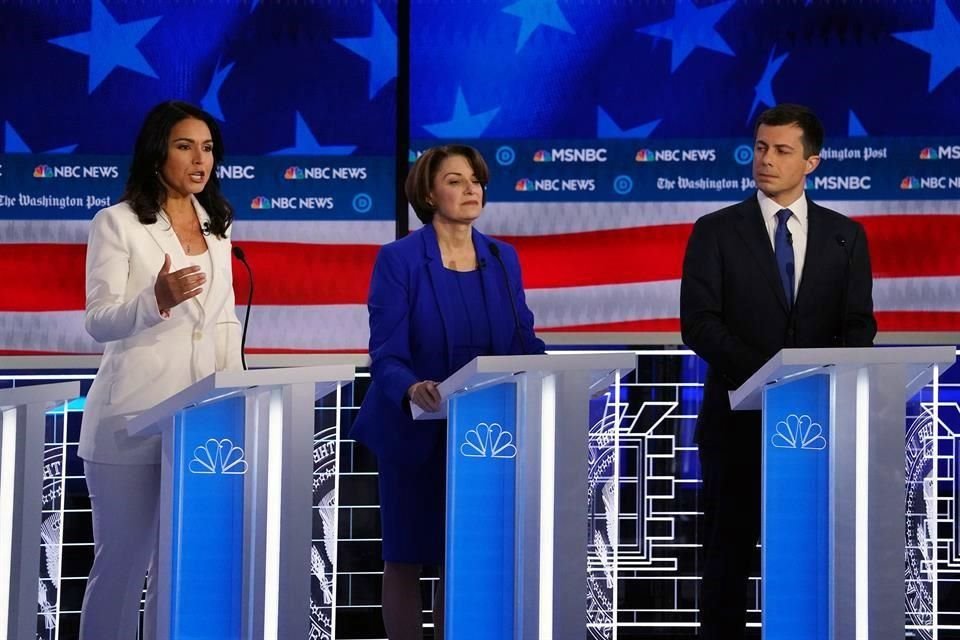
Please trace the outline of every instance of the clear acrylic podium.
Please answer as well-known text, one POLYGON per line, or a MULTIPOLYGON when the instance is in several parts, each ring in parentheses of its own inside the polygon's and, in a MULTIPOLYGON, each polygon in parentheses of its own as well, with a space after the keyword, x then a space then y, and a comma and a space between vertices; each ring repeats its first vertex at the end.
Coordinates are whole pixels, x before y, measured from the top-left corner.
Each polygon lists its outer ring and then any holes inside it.
POLYGON ((904 551, 905 485, 904 473, 905 401, 955 361, 955 347, 895 347, 883 348, 787 349, 779 352, 738 389, 729 393, 732 409, 763 409, 762 531, 762 625, 764 638, 780 640, 846 640, 903 638, 905 615, 904 551))
POLYGON ((570 353, 550 355, 477 357, 438 386, 445 405, 439 413, 424 413, 414 406, 415 419, 448 417, 445 588, 445 637, 460 640, 498 639, 583 638, 586 627, 587 525, 589 399, 635 368, 636 356, 631 353, 570 353))
POLYGON ((46 427, 46 411, 54 404, 80 396, 80 382, 72 382, 25 386, 0 390, 0 410, 2 414, 2 431, 0 435, 0 640, 17 640, 36 637, 38 608, 37 593, 40 569, 41 523, 41 495, 46 427))
POLYGON ((352 383, 356 369, 350 364, 215 373, 129 421, 126 429, 131 435, 163 435, 157 638, 204 640, 308 638, 309 630, 314 414, 315 401, 343 383, 352 383))

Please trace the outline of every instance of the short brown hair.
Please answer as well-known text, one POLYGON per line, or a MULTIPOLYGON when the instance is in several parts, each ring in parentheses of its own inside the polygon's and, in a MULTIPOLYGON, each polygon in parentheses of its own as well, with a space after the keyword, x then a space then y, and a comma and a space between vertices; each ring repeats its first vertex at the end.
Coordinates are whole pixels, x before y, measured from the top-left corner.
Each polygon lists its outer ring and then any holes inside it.
POLYGON ((811 109, 802 105, 784 103, 768 109, 759 115, 754 128, 754 139, 760 125, 774 126, 791 125, 797 125, 802 131, 802 142, 804 149, 804 157, 808 158, 819 154, 823 146, 825 135, 824 127, 819 119, 811 109))
POLYGON ((427 202, 441 164, 446 159, 453 156, 460 156, 466 159, 483 188, 482 205, 486 206, 487 198, 486 188, 489 181, 489 172, 487 164, 478 150, 468 145, 452 144, 430 148, 417 158, 410 170, 405 183, 405 193, 418 218, 426 225, 431 223, 436 207, 427 202))

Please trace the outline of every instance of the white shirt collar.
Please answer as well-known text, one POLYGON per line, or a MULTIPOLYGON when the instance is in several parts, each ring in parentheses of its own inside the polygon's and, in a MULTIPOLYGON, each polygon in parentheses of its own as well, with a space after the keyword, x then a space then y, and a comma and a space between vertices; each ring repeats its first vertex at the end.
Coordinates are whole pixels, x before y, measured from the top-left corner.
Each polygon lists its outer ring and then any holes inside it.
POLYGON ((758 189, 757 194, 758 201, 766 223, 776 225, 775 219, 777 212, 785 208, 790 209, 794 217, 801 226, 805 229, 807 228, 808 208, 805 193, 801 193, 797 200, 786 207, 782 206, 758 189))

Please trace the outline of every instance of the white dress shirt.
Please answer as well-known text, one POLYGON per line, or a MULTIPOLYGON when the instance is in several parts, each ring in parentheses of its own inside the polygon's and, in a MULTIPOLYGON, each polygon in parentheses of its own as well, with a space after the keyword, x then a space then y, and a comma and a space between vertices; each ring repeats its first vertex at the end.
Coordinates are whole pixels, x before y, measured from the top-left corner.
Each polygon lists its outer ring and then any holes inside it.
POLYGON ((788 206, 784 207, 758 190, 757 196, 771 244, 775 252, 775 234, 778 223, 777 214, 781 209, 789 209, 793 214, 787 219, 787 228, 792 237, 792 245, 794 252, 795 273, 794 284, 794 300, 798 292, 803 272, 808 234, 808 220, 807 201, 804 194, 788 206))

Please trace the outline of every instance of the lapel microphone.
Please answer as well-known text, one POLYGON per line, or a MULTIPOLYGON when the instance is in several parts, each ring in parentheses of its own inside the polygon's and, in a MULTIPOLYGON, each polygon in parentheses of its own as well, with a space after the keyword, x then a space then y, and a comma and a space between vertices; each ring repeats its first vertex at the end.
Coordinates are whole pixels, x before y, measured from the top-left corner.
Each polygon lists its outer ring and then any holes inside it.
POLYGON ((509 277, 498 246, 490 240, 487 245, 490 252, 500 265, 511 306, 515 323, 515 330, 519 338, 522 352, 526 354, 526 347, 515 301, 513 292, 510 286, 509 277))
POLYGON ((247 365, 245 359, 245 345, 253 297, 254 285, 254 281, 251 268, 245 258, 245 254, 239 246, 232 245, 232 255, 241 262, 247 270, 249 282, 249 290, 244 321, 243 325, 241 343, 241 357, 243 369, 247 371, 247 365))

